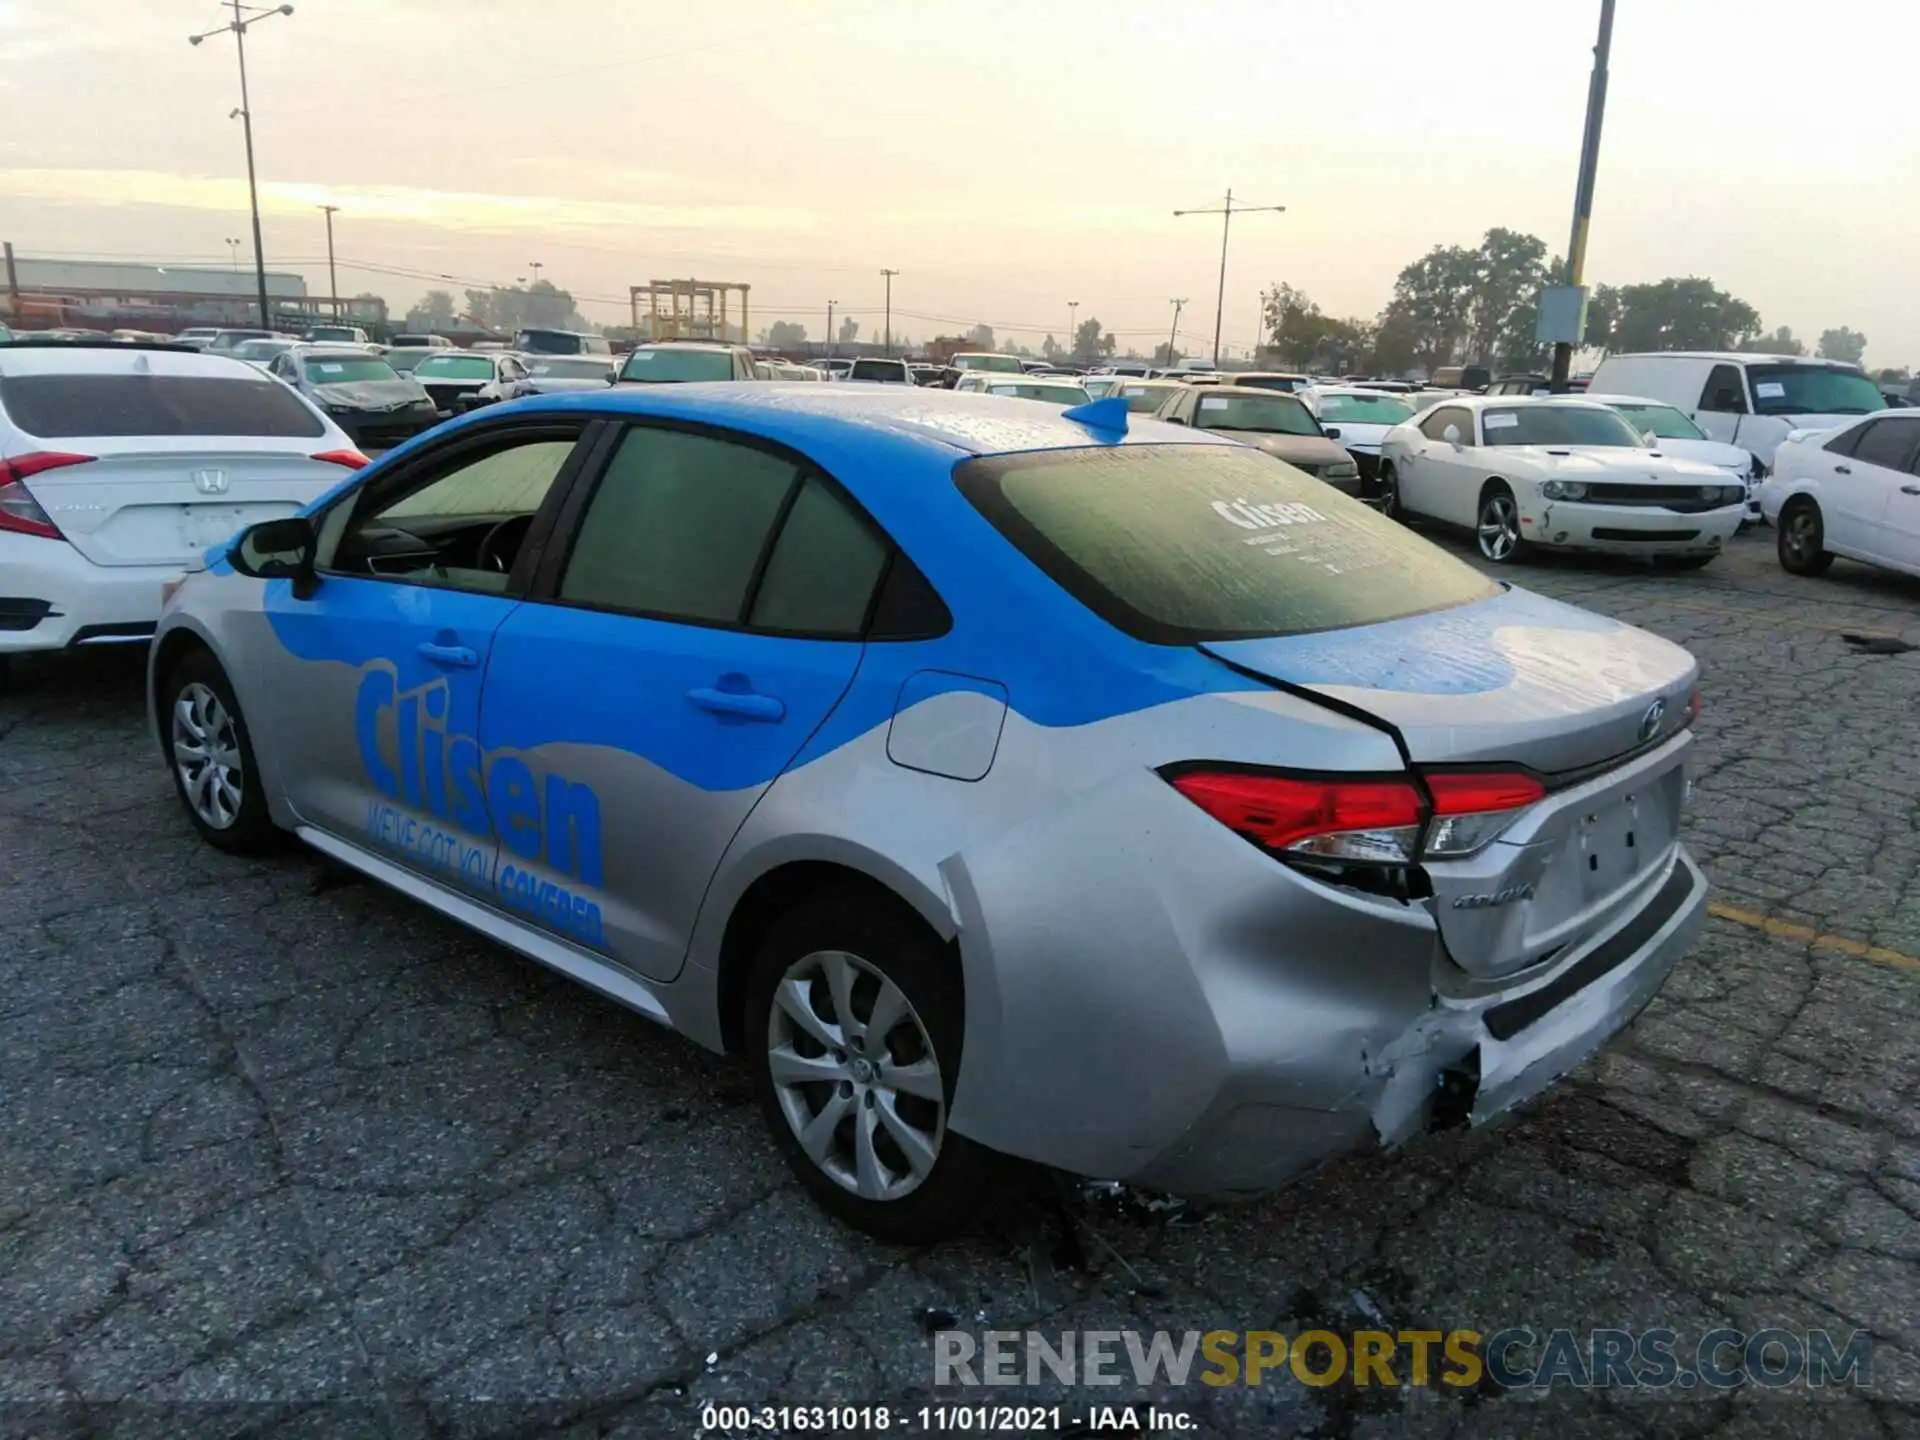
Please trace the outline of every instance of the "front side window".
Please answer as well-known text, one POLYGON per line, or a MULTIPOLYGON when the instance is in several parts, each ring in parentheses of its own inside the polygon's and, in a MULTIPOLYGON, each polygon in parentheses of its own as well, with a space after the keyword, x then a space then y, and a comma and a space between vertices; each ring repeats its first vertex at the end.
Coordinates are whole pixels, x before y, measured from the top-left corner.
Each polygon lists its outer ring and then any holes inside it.
POLYGON ((1755 413, 1763 415, 1824 414, 1866 414, 1889 408, 1875 383, 1859 371, 1819 365, 1793 365, 1777 366, 1749 365, 1748 378, 1752 388, 1755 413))
POLYGON ((1713 368, 1703 389, 1698 409, 1715 413, 1746 414, 1747 410, 1744 390, 1738 368, 1732 365, 1718 365, 1713 368))
POLYGON ((1639 434, 1614 410, 1596 406, 1549 404, 1488 408, 1480 413, 1485 446, 1561 446, 1640 447, 1644 444, 1639 434))
POLYGON ((1433 411, 1418 427, 1427 438, 1439 441, 1446 440, 1446 431, 1450 426, 1457 429, 1460 443, 1471 446, 1474 442, 1474 427, 1470 413, 1455 407, 1443 407, 1433 411))
POLYGON ((1490 597, 1498 587, 1463 562, 1300 471, 1238 446, 1130 445, 984 457, 963 463, 955 473, 960 490, 1013 545, 1090 609, 1129 634, 1158 644, 1288 635, 1377 623, 1490 597))
POLYGON ((750 586, 771 532, 800 476, 796 462, 771 452, 704 435, 666 429, 634 428, 627 434, 600 481, 584 515, 558 590, 561 600, 673 619, 722 624, 744 623, 750 586))
POLYGON ((435 587, 503 594, 520 549, 574 449, 577 439, 545 431, 522 438, 502 437, 481 451, 463 450, 456 459, 431 462, 388 485, 360 493, 337 540, 325 539, 331 524, 324 526, 319 566, 338 572, 435 587))

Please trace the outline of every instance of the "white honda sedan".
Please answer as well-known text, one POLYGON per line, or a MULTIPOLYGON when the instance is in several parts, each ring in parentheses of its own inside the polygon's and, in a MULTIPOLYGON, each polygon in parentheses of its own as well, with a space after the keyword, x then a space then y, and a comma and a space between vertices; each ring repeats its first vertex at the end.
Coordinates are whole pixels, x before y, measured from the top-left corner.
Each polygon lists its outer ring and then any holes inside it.
POLYGON ((73 342, 40 346, 28 342, 0 347, 0 683, 12 653, 150 639, 161 610, 163 582, 199 565, 203 552, 253 523, 296 513, 367 462, 340 429, 294 391, 245 362, 169 346, 73 342))
POLYGON ((1761 486, 1760 501, 1765 517, 1778 527, 1778 559, 1785 570, 1806 576, 1825 573, 1836 555, 1920 577, 1920 409, 1906 408, 1865 415, 1832 430, 1794 431, 1775 449, 1772 472, 1761 486))
POLYGON ((1707 565, 1737 531, 1745 513, 1746 488, 1721 469, 1655 452, 1620 414, 1604 404, 1559 398, 1469 396, 1446 401, 1389 430, 1380 450, 1383 509, 1397 516, 1416 516, 1473 529, 1482 558, 1497 564, 1512 563, 1532 551, 1554 549, 1638 555, 1679 569, 1707 565))

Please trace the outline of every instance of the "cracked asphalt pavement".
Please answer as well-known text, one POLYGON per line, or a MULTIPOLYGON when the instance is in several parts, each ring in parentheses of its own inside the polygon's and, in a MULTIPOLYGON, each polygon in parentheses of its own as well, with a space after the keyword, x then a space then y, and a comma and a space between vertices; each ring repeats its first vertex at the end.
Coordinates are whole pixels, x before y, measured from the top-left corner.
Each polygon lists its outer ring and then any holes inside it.
MULTIPOLYGON (((1170 1220, 1146 1207, 1035 1183, 960 1244, 903 1252, 837 1227, 806 1201, 763 1133, 744 1072, 304 851, 261 864, 222 857, 195 840, 142 725, 139 654, 101 651, 21 665, 0 705, 0 1152, 0 1434, 697 1434, 703 1401, 923 1403, 933 1399, 929 1310, 972 1330, 1336 1328, 1674 1327, 1685 1342, 1714 1327, 1864 1330, 1875 1338, 1871 1388, 1508 1392, 1265 1385, 1108 1392, 1096 1400, 1155 1399, 1213 1435, 1750 1437, 1920 1435, 1920 967, 1920 746, 1920 655, 1858 655, 1842 632, 1920 636, 1920 584, 1841 563, 1821 582, 1784 576, 1762 530, 1706 571, 1673 576, 1623 564, 1547 562, 1522 571, 1520 582, 1652 629, 1694 649, 1706 666, 1692 839, 1724 909, 1658 1000, 1592 1063, 1503 1124, 1343 1163, 1263 1202, 1170 1220)), ((986 1397, 1083 1400, 1044 1389, 986 1397)))

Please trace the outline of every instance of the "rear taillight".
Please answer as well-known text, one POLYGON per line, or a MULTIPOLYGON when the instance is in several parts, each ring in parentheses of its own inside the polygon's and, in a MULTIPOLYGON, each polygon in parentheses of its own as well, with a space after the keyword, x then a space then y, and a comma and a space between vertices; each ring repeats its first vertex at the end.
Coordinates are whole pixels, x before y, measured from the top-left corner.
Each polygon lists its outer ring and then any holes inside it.
POLYGON ((1416 858, 1424 800, 1409 779, 1299 776, 1260 771, 1192 769, 1167 776, 1177 790, 1224 825, 1272 852, 1314 859, 1404 865, 1416 858))
POLYGON ((28 477, 50 470, 91 462, 98 457, 66 452, 33 452, 8 459, 0 459, 0 531, 56 539, 65 538, 22 482, 28 477))
POLYGON ((1501 770, 1427 771, 1423 777, 1433 801, 1433 817, 1423 848, 1424 857, 1436 859, 1458 858, 1475 853, 1505 829, 1518 814, 1546 796, 1546 787, 1538 778, 1525 772, 1501 770))
POLYGON ((1275 771, 1188 767, 1166 771, 1166 778, 1183 795, 1232 830, 1277 855, 1304 860, 1405 866, 1421 859, 1451 860, 1475 853, 1505 830, 1519 814, 1546 795, 1544 783, 1529 773, 1512 770, 1434 770, 1415 777, 1355 777, 1289 774, 1275 771))
POLYGON ((1697 684, 1690 693, 1684 724, 1690 726, 1695 723, 1701 714, 1702 706, 1701 694, 1697 684))
POLYGON ((369 457, 354 449, 338 449, 314 454, 310 458, 317 461, 334 464, 352 469, 359 469, 371 463, 369 457))

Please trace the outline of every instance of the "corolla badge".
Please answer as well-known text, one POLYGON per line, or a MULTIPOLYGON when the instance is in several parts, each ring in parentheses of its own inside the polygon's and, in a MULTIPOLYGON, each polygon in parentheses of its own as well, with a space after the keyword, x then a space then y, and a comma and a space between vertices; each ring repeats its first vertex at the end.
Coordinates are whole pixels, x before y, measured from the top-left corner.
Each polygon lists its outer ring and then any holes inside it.
POLYGON ((1638 729, 1638 739, 1642 742, 1650 740, 1658 733, 1666 711, 1666 703, 1664 699, 1656 699, 1648 708, 1641 719, 1638 729))
POLYGON ((1487 909, 1532 899, 1535 892, 1535 886, 1529 882, 1486 893, 1470 893, 1456 897, 1451 901, 1453 909, 1487 909))
POLYGON ((200 469, 191 473, 196 490, 203 494, 223 494, 228 491, 229 483, 227 472, 219 469, 200 469))

